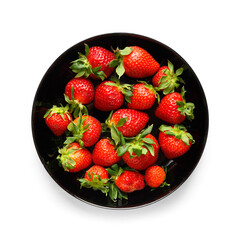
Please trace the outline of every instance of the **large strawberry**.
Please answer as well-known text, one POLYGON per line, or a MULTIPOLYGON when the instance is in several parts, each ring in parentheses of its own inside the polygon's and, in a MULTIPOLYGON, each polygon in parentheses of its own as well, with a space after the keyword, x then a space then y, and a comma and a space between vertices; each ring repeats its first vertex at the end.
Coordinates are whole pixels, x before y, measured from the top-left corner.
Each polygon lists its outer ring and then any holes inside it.
POLYGON ((118 127, 116 128, 122 133, 124 137, 133 137, 137 135, 146 125, 149 119, 149 118, 148 114, 137 110, 131 109, 120 109, 112 113, 111 113, 106 121, 106 125, 110 127, 110 129, 112 124, 113 124, 118 127))
POLYGON ((162 66, 154 76, 152 80, 153 85, 156 87, 156 90, 161 90, 165 95, 169 93, 174 92, 175 88, 177 88, 181 85, 179 84, 182 83, 184 84, 184 80, 180 77, 179 77, 182 73, 183 72, 183 68, 180 68, 175 71, 177 72, 174 71, 174 67, 172 63, 169 60, 168 62, 168 66, 162 66))
POLYGON ((181 94, 176 92, 171 93, 164 96, 155 111, 155 116, 166 122, 170 123, 171 124, 178 124, 184 121, 186 117, 190 121, 194 119, 194 116, 193 111, 195 107, 196 106, 192 103, 186 103, 186 101, 184 97, 185 93, 184 87, 183 86, 181 94))
POLYGON ((102 47, 98 46, 94 46, 90 48, 86 43, 85 45, 85 55, 79 52, 79 54, 78 52, 79 58, 71 62, 72 64, 70 68, 71 68, 74 73, 77 73, 76 77, 80 77, 84 76, 86 78, 99 79, 103 80, 108 77, 110 76, 114 69, 114 68, 109 66, 110 62, 115 59, 115 57, 113 53, 106 49, 102 47))
POLYGON ((115 78, 111 78, 115 81, 105 81, 98 85, 95 92, 94 107, 102 111, 108 111, 115 110, 119 108, 123 105, 124 101, 124 97, 128 102, 130 100, 128 99, 132 96, 131 85, 129 84, 120 84, 119 80, 115 78))
POLYGON ((187 130, 184 126, 180 125, 169 126, 165 125, 161 125, 159 129, 160 130, 159 139, 159 144, 161 149, 165 156, 169 159, 173 159, 181 156, 188 152, 192 144, 195 142, 191 134, 187 132, 187 130))
POLYGON ((153 86, 145 82, 141 82, 139 83, 134 85, 133 88, 132 96, 131 96, 127 105, 128 108, 139 110, 145 110, 150 109, 153 105, 157 96, 159 102, 160 100, 160 98, 158 94, 155 90, 153 86))
POLYGON ((125 163, 131 168, 138 170, 143 170, 152 165, 156 162, 158 158, 159 146, 158 142, 154 136, 150 134, 152 130, 153 126, 154 125, 152 125, 145 129, 138 134, 135 138, 125 139, 126 143, 121 145, 118 149, 118 155, 121 156, 125 163))
POLYGON ((68 124, 72 121, 72 117, 68 110, 69 110, 68 104, 66 107, 58 107, 54 105, 53 107, 46 112, 44 116, 46 124, 53 133, 54 135, 59 136, 63 135, 66 132, 68 124))
POLYGON ((160 66, 158 62, 144 49, 138 46, 129 46, 131 47, 127 47, 122 50, 117 49, 115 52, 116 59, 111 62, 110 66, 114 67, 117 66, 116 71, 119 77, 120 78, 124 73, 128 76, 134 78, 143 78, 151 76, 156 73, 160 66))
POLYGON ((98 165, 105 166, 110 166, 120 161, 121 157, 117 155, 117 152, 115 144, 111 140, 107 139, 100 139, 96 144, 92 153, 93 162, 98 165))
POLYGON ((72 142, 79 142, 81 146, 88 147, 89 147, 95 144, 98 140, 101 134, 102 128, 102 126, 100 122, 95 118, 89 115, 83 115, 80 113, 78 118, 76 118, 73 122, 69 124, 68 129, 72 134, 73 135, 66 138, 65 144, 68 144, 72 142))
POLYGON ((93 101, 94 97, 94 87, 91 81, 82 77, 80 78, 75 78, 69 81, 66 86, 65 89, 65 94, 64 94, 66 102, 70 104, 70 112, 73 112, 75 117, 78 115, 80 110, 83 110, 86 114, 88 111, 85 105, 90 103, 93 101))
POLYGON ((72 172, 77 172, 88 167, 92 162, 92 159, 90 151, 81 147, 79 144, 75 142, 65 146, 61 149, 59 149, 59 154, 57 158, 58 159, 60 164, 64 169, 65 171, 72 172))
POLYGON ((151 166, 146 169, 144 177, 145 181, 149 187, 154 188, 168 186, 171 184, 166 183, 165 178, 166 180, 166 169, 157 165, 152 165, 154 166, 151 166))

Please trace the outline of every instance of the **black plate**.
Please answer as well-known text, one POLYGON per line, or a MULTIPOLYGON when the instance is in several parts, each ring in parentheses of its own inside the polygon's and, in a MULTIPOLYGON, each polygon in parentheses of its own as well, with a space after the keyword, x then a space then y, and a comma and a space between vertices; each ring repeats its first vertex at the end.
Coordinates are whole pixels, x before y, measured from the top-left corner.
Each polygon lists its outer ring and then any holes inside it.
MULTIPOLYGON (((129 208, 147 205, 159 200, 168 195, 178 188, 190 175, 195 168, 199 161, 203 152, 206 142, 208 130, 208 110, 205 95, 198 78, 189 65, 182 57, 173 50, 165 45, 157 41, 147 37, 134 34, 124 33, 112 33, 93 37, 83 41, 75 45, 63 53, 50 67, 41 81, 34 99, 32 111, 32 128, 33 136, 37 152, 45 168, 51 176, 62 188, 75 197, 85 202, 98 206, 110 208, 129 208), (174 160, 167 160, 161 152, 159 154, 158 164, 168 167, 167 181, 172 186, 164 188, 160 188, 152 191, 147 187, 143 190, 129 194, 129 199, 115 203, 105 197, 102 193, 88 189, 80 189, 80 185, 76 178, 83 176, 83 171, 78 173, 68 173, 58 166, 56 159, 58 147, 62 146, 65 137, 55 137, 46 126, 43 117, 45 111, 53 105, 66 104, 63 97, 64 90, 66 85, 75 75, 69 68, 71 61, 77 58, 77 52, 84 52, 84 42, 91 46, 98 45, 110 50, 118 47, 122 49, 126 46, 132 46, 136 45, 146 49, 161 65, 166 65, 169 59, 174 65, 175 69, 183 66, 184 70, 182 77, 185 81, 185 87, 187 91, 186 98, 188 102, 194 102, 195 106, 195 118, 192 122, 186 121, 183 123, 193 136, 196 142, 185 155, 174 160)), ((155 103, 154 107, 148 111, 150 118, 149 125, 153 123, 155 128, 152 133, 157 139, 159 132, 158 127, 164 122, 154 117, 153 113, 158 103, 155 103)), ((95 116, 103 123, 109 114, 101 112, 93 108, 92 104, 88 104, 89 114, 95 116)), ((121 81, 134 83, 124 75, 121 81)), ((101 81, 93 80, 93 82, 96 87, 101 81)), ((146 78, 145 81, 151 82, 151 78, 146 78)))

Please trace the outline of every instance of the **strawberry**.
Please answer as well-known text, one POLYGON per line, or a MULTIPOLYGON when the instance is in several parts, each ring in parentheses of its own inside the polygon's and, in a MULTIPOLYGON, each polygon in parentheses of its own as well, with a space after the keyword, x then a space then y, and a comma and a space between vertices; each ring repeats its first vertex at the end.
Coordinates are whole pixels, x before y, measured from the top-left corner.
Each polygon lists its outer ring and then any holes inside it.
POLYGON ((68 124, 72 121, 72 117, 70 113, 68 112, 69 108, 68 105, 65 107, 58 107, 54 105, 53 107, 46 112, 44 116, 45 120, 45 122, 48 127, 53 133, 54 135, 59 136, 63 135, 66 132, 68 124))
POLYGON ((72 136, 68 137, 64 143, 68 144, 72 142, 79 142, 81 146, 88 147, 89 147, 95 144, 98 140, 101 134, 102 128, 102 127, 101 123, 95 118, 89 115, 83 115, 80 113, 78 118, 76 118, 73 122, 69 124, 68 129, 71 133, 72 131, 72 136))
POLYGON ((74 116, 76 117, 79 113, 80 110, 83 110, 86 114, 88 111, 85 105, 88 104, 92 102, 94 98, 94 87, 91 81, 87 79, 83 78, 74 78, 68 82, 65 88, 65 92, 64 96, 67 103, 71 104, 70 111, 70 112, 74 112, 74 116))
POLYGON ((153 105, 157 96, 158 100, 159 101, 160 101, 159 96, 152 85, 146 83, 146 82, 143 82, 136 84, 133 86, 133 90, 132 95, 134 95, 130 97, 130 101, 127 105, 128 108, 139 110, 145 110, 150 109, 153 105))
POLYGON ((119 78, 125 73, 128 77, 137 78, 143 78, 151 76, 156 73, 160 66, 158 62, 145 50, 142 48, 138 46, 129 46, 131 47, 127 47, 122 50, 117 49, 115 52, 116 59, 113 60, 110 64, 110 66, 115 67, 117 66, 116 71, 117 75, 118 73, 119 78))
POLYGON ((144 177, 141 173, 134 171, 125 170, 121 175, 116 178, 115 183, 116 185, 122 192, 129 193, 139 190, 142 190, 145 186, 144 177))
POLYGON ((154 76, 152 79, 152 82, 158 92, 159 90, 163 91, 163 94, 168 94, 174 92, 175 88, 177 88, 181 85, 178 83, 183 83, 184 85, 184 80, 180 77, 179 77, 182 73, 183 72, 183 68, 180 68, 175 71, 177 72, 174 72, 174 68, 173 64, 169 61, 168 62, 168 66, 162 66, 154 76))
POLYGON ((114 144, 111 140, 107 139, 102 139, 98 141, 94 148, 94 149, 92 153, 93 162, 98 165, 105 166, 110 166, 120 161, 121 157, 120 158, 117 154, 117 151, 114 144))
POLYGON ((152 130, 153 126, 154 125, 152 125, 147 128, 143 130, 134 138, 125 138, 125 143, 122 141, 120 146, 119 146, 117 150, 118 152, 118 156, 122 156, 123 161, 131 168, 138 170, 143 170, 152 165, 156 162, 158 158, 159 146, 158 142, 154 136, 150 134, 152 130))
POLYGON ((187 132, 187 131, 185 127, 181 125, 177 125, 171 126, 161 125, 159 129, 160 130, 159 139, 159 144, 161 149, 165 156, 169 159, 173 159, 183 155, 187 152, 188 152, 192 144, 195 142, 191 134, 187 132))
POLYGON ((63 167, 65 171, 72 172, 78 172, 83 169, 87 168, 92 162, 92 159, 90 151, 81 147, 79 144, 75 142, 65 146, 61 149, 59 149, 59 154, 57 158, 59 160, 59 164, 63 167))
POLYGON ((70 67, 74 73, 77 73, 76 77, 80 77, 84 76, 86 78, 99 79, 103 80, 108 77, 110 76, 114 69, 114 68, 110 67, 109 65, 111 61, 115 59, 114 53, 113 53, 106 49, 102 47, 98 46, 94 46, 90 48, 86 43, 85 45, 85 55, 79 52, 79 54, 78 52, 79 58, 71 62, 72 64, 70 67))
POLYGON ((183 86, 181 94, 176 92, 171 93, 164 96, 155 111, 155 116, 166 122, 167 122, 171 124, 178 124, 184 121, 187 116, 188 121, 189 119, 191 122, 194 118, 194 116, 193 111, 195 107, 193 103, 186 103, 184 96, 186 91, 185 91, 183 86))
POLYGON ((105 81, 98 85, 95 92, 94 107, 102 111, 108 111, 115 110, 119 108, 123 105, 124 101, 124 96, 127 101, 128 101, 129 97, 132 96, 131 88, 131 84, 123 84, 121 85, 119 80, 118 79, 114 79, 114 81, 105 81))
POLYGON ((106 195, 107 195, 109 190, 107 184, 107 183, 109 180, 109 175, 106 169, 101 166, 95 165, 94 165, 88 169, 85 174, 84 178, 81 178, 77 180, 80 181, 81 185, 80 188, 84 187, 87 188, 91 188, 94 190, 99 190, 106 195))
POLYGON ((146 169, 144 177, 145 181, 149 187, 154 188, 168 186, 170 185, 165 182, 166 176, 166 169, 163 168, 159 166, 155 165, 151 166, 146 169))
POLYGON ((112 113, 111 113, 106 121, 106 125, 108 125, 111 129, 111 125, 113 124, 117 127, 118 131, 122 132, 123 136, 126 137, 133 137, 137 135, 146 125, 149 119, 149 118, 148 114, 143 112, 132 109, 120 109, 112 113), (122 125, 122 120, 123 118, 124 122, 122 125))

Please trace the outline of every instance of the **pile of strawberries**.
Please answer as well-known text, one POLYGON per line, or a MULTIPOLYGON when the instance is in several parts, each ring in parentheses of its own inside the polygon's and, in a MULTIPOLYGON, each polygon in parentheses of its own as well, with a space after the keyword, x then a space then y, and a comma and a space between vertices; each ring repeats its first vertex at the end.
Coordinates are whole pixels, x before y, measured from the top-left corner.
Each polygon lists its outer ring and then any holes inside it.
POLYGON ((99 46, 90 47, 85 43, 85 54, 78 53, 79 57, 70 63, 70 67, 76 76, 66 84, 64 96, 66 101, 66 106, 54 106, 45 113, 44 117, 47 125, 54 135, 59 136, 65 134, 66 138, 64 143, 59 149, 58 161, 63 170, 70 172, 78 172, 84 170, 84 178, 79 178, 80 188, 91 188, 102 192, 113 201, 123 198, 127 199, 127 193, 143 189, 147 185, 153 189, 170 185, 166 181, 167 170, 156 164, 160 150, 169 159, 177 158, 186 153, 194 142, 193 137, 181 123, 187 118, 191 122, 194 118, 194 103, 186 103, 185 96, 184 80, 180 77, 183 71, 182 67, 175 71, 173 65, 169 60, 167 66, 162 66, 144 49, 138 46, 132 46, 110 51, 99 46), (108 118, 102 123, 96 118, 88 114, 88 104, 93 103, 95 109, 101 112, 109 112, 108 118), (154 110, 155 116, 166 123, 160 126, 148 125, 149 117, 146 110, 152 109, 156 100, 159 105, 154 110), (124 74, 131 79, 131 84, 127 83, 121 84, 121 78, 124 74), (159 128, 158 140, 151 134, 152 128, 159 128), (148 83, 140 80, 151 77, 152 82, 148 83), (92 81, 99 81, 95 88, 92 81), (163 96, 161 100, 158 92, 162 92, 163 96), (182 89, 178 93, 177 89, 182 89), (94 150, 89 151, 89 147, 94 150))

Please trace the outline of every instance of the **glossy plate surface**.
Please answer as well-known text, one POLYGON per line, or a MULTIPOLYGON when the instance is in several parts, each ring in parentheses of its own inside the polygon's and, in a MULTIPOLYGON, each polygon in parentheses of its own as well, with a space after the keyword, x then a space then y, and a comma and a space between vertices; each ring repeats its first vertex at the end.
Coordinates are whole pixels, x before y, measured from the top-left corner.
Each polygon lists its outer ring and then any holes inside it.
MULTIPOLYGON (((122 209, 143 206, 159 200, 168 195, 178 188, 190 175, 195 168, 199 161, 203 152, 206 143, 208 131, 208 109, 205 95, 197 76, 187 62, 176 52, 162 43, 147 37, 134 34, 124 33, 115 33, 96 36, 78 43, 63 53, 49 68, 40 83, 34 99, 32 111, 32 129, 35 146, 39 156, 45 168, 53 179, 65 190, 70 194, 82 201, 101 207, 122 209), (62 147, 65 137, 55 137, 45 124, 43 117, 47 109, 52 107, 52 105, 66 104, 63 94, 66 84, 76 75, 69 69, 70 63, 78 57, 77 52, 84 52, 84 43, 88 43, 89 47, 99 45, 109 50, 118 48, 122 49, 127 46, 139 46, 145 49, 159 62, 161 66, 166 65, 169 59, 174 65, 175 69, 183 67, 184 71, 181 77, 185 80, 186 98, 187 102, 193 102, 195 106, 194 114, 195 118, 192 122, 184 121, 183 124, 193 136, 196 142, 186 154, 174 160, 167 160, 160 150, 157 164, 168 167, 167 181, 171 187, 161 188, 152 191, 147 187, 143 190, 128 194, 128 200, 119 201, 115 204, 100 192, 89 189, 80 189, 78 178, 83 176, 84 171, 77 173, 69 173, 60 168, 56 159, 58 147, 62 147)), ((154 128, 152 133, 158 140, 159 126, 165 123, 156 118, 153 113, 157 106, 157 101, 151 110, 146 111, 150 117, 149 125, 154 123, 154 128)), ((89 110, 89 114, 95 116, 103 123, 110 112, 102 112, 95 109, 92 104, 87 105, 89 110)), ((135 80, 123 76, 120 82, 125 82, 134 83, 135 80)), ((102 81, 99 80, 92 80, 95 87, 102 81)), ((152 77, 141 79, 151 83, 152 77)), ((90 150, 94 149, 91 146, 90 150)))

